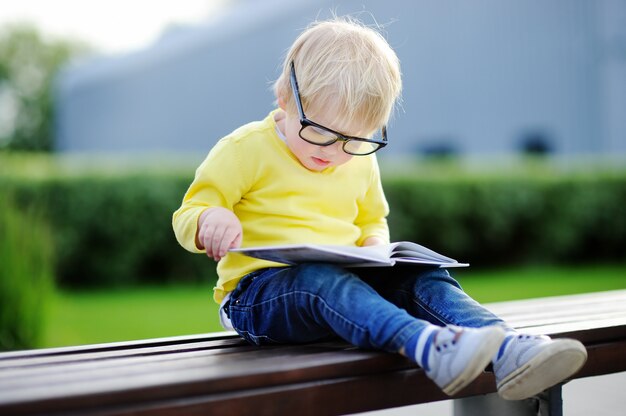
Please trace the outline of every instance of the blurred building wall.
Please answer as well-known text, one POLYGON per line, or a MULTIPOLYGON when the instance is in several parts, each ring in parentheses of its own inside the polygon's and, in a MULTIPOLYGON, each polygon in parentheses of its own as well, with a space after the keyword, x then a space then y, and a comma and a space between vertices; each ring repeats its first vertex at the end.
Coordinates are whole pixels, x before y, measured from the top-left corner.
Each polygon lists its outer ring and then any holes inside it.
POLYGON ((288 47, 302 29, 315 18, 327 18, 333 9, 339 15, 350 13, 371 24, 376 18, 401 60, 404 79, 403 105, 390 123, 388 153, 429 152, 455 152, 468 155, 512 153, 525 146, 566 154, 626 154, 626 0, 530 0, 520 1, 476 0, 463 2, 443 0, 347 0, 343 1, 239 0, 231 9, 200 26, 178 29, 143 51, 123 56, 102 57, 68 68, 58 80, 57 148, 64 152, 120 152, 173 151, 206 153, 218 139, 245 122, 261 119, 274 107, 271 83, 278 75, 281 62, 288 47))

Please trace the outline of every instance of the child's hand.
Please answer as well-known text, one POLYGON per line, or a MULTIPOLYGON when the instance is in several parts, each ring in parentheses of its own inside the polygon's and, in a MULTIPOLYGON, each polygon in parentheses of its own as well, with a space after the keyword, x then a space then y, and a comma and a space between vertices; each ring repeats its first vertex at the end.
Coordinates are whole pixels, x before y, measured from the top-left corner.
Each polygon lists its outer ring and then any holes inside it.
POLYGON ((382 238, 373 236, 372 237, 368 237, 368 238, 364 240, 361 246, 365 247, 366 246, 380 245, 385 244, 385 242, 382 238))
POLYGON ((199 249, 204 249, 208 257, 218 261, 227 254, 228 249, 233 248, 237 248, 241 245, 242 239, 242 227, 240 221, 232 211, 221 207, 215 207, 207 209, 203 212, 198 221, 198 230, 196 240, 196 244, 199 249))

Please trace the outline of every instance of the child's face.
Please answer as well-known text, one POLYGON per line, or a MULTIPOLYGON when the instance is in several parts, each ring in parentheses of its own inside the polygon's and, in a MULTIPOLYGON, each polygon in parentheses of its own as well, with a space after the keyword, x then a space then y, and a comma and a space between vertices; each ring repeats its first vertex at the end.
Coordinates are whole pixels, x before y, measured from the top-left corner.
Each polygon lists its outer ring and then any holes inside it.
MULTIPOLYGON (((329 167, 339 166, 349 161, 354 156, 344 152, 342 148, 343 142, 339 141, 327 146, 320 146, 309 143, 299 136, 301 125, 297 115, 291 115, 287 113, 285 118, 284 131, 288 147, 297 158, 303 166, 312 171, 321 171, 329 167)), ((357 130, 352 126, 334 126, 328 119, 330 118, 322 116, 315 116, 315 122, 332 129, 348 135, 358 136, 361 132, 357 130)))

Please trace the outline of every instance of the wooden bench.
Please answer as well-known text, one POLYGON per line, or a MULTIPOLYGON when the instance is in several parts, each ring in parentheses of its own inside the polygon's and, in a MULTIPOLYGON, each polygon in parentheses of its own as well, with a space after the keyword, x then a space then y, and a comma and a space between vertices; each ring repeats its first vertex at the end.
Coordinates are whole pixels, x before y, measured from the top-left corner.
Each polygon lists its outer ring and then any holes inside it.
MULTIPOLYGON (((233 333, 212 334, 5 353, 0 354, 0 415, 65 414, 108 415, 196 415, 213 414, 217 415, 344 414, 448 399, 419 369, 399 355, 361 350, 340 342, 321 343, 299 346, 254 347, 247 345, 233 333)), ((583 341, 588 351, 588 362, 575 378, 626 371, 626 290, 617 291, 489 304, 488 307, 518 328, 530 333, 545 333, 555 337, 571 337, 583 341)), ((482 395, 496 391, 493 374, 486 372, 456 397, 482 395)), ((553 411, 558 414, 558 402, 553 411)))

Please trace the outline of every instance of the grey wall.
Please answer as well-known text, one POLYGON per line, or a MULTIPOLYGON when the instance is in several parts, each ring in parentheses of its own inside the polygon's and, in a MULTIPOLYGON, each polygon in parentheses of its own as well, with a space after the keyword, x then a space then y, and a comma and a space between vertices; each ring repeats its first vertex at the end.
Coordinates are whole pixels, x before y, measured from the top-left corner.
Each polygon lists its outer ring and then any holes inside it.
POLYGON ((626 153, 626 0, 548 0, 503 1, 497 0, 448 1, 435 0, 339 1, 240 0, 228 13, 204 25, 173 33, 147 49, 131 55, 101 58, 67 69, 58 81, 58 148, 62 151, 99 151, 114 152, 177 151, 206 153, 215 141, 243 123, 262 118, 274 107, 270 84, 277 76, 284 53, 297 35, 312 19, 328 17, 331 8, 338 14, 354 13, 368 23, 384 24, 387 37, 401 59, 404 77, 403 105, 390 124, 388 154, 448 146, 464 154, 506 153, 517 151, 521 137, 540 134, 559 154, 626 153))

